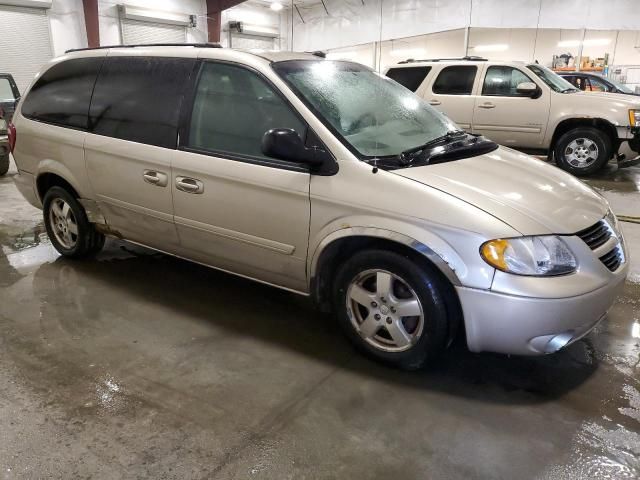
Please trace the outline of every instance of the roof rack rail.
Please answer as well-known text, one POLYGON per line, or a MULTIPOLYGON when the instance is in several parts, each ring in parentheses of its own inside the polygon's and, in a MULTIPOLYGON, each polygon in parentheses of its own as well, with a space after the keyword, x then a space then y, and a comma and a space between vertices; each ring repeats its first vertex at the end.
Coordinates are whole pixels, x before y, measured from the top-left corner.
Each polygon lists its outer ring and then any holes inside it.
POLYGON ((150 44, 136 44, 116 45, 112 45, 96 47, 91 47, 71 49, 68 50, 64 53, 69 53, 73 52, 95 50, 107 49, 116 48, 125 48, 148 47, 172 47, 187 46, 199 48, 222 48, 221 44, 215 43, 154 43, 150 44))
POLYGON ((399 62, 399 64, 403 64, 421 62, 428 62, 451 61, 457 61, 461 60, 466 61, 488 61, 488 59, 483 57, 475 56, 463 56, 465 57, 449 58, 445 58, 423 59, 409 59, 399 62))

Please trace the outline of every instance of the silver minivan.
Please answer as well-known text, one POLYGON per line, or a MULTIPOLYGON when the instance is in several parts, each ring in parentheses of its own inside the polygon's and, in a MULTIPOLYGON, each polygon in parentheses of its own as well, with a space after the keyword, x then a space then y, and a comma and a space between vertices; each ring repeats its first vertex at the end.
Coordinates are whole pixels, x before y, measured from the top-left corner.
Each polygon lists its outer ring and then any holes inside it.
POLYGON ((64 256, 79 258, 97 255, 109 235, 313 298, 322 309, 332 311, 352 343, 372 357, 405 368, 419 368, 443 350, 458 335, 465 335, 469 350, 531 355, 553 353, 586 335, 607 313, 626 276, 628 262, 622 232, 605 199, 574 177, 541 161, 467 133, 407 89, 362 65, 296 53, 253 53, 196 45, 105 48, 70 52, 46 65, 20 102, 10 130, 13 153, 19 172, 15 181, 28 202, 44 210, 44 221, 53 246, 64 256))

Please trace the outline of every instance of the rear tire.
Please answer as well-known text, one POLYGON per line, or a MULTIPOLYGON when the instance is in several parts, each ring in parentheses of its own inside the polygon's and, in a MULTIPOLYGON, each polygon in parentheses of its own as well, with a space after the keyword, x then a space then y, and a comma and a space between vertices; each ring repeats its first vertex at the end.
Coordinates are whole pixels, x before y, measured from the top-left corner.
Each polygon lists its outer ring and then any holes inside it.
POLYGON ((4 175, 8 172, 10 164, 10 156, 8 152, 6 155, 0 155, 0 176, 4 175))
POLYGON ((55 186, 47 191, 44 197, 43 205, 44 223, 51 243, 61 255, 71 258, 85 258, 94 256, 104 247, 105 239, 104 235, 97 231, 94 225, 89 222, 83 207, 72 194, 63 188, 55 186))
POLYGON ((387 250, 367 250, 355 254, 340 267, 333 285, 333 310, 341 327, 351 342, 360 350, 372 358, 394 366, 409 370, 419 369, 445 349, 448 340, 449 324, 445 298, 446 286, 433 268, 423 267, 408 257, 387 250))
POLYGON ((592 174, 603 168, 612 157, 612 148, 610 138, 600 130, 590 127, 579 127, 571 130, 563 134, 556 142, 554 149, 554 155, 557 166, 564 170, 577 176, 584 176, 592 174))

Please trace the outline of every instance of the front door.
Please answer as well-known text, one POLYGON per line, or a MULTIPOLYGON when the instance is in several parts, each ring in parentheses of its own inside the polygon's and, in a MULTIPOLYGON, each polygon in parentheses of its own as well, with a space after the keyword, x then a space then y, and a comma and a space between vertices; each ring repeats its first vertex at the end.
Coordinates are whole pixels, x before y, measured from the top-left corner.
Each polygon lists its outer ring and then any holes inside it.
POLYGON ((517 84, 528 82, 536 83, 532 78, 518 68, 500 65, 490 65, 485 69, 481 92, 476 98, 473 116, 473 133, 483 135, 500 144, 522 148, 540 148, 543 142, 549 115, 550 103, 550 95, 547 89, 542 89, 538 97, 534 98, 517 93, 517 84))
POLYGON ((176 226, 184 255, 213 266, 274 284, 301 291, 306 289, 306 262, 309 230, 310 208, 309 191, 310 175, 306 167, 269 158, 262 154, 260 146, 264 133, 273 128, 294 128, 304 140, 308 127, 271 84, 257 73, 244 67, 228 63, 207 61, 202 64, 187 122, 188 126, 174 159, 171 186, 173 192, 176 226))

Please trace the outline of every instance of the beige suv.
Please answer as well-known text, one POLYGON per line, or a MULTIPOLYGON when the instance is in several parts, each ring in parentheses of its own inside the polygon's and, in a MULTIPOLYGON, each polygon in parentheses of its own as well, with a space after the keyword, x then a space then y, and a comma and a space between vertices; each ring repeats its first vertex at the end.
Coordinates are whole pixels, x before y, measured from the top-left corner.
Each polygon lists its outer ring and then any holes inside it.
POLYGON ((620 94, 583 92, 550 70, 540 65, 520 62, 491 61, 477 57, 466 57, 459 59, 425 60, 408 60, 390 68, 386 74, 426 100, 470 133, 485 135, 500 144, 534 154, 548 154, 560 168, 576 175, 588 175, 600 169, 615 155, 618 161, 624 161, 624 154, 617 154, 621 150, 631 152, 635 156, 640 150, 640 98, 620 94))
POLYGON ((605 316, 625 278, 629 264, 622 234, 605 200, 584 184, 553 166, 467 133, 405 88, 357 63, 329 61, 310 54, 271 53, 255 54, 205 46, 149 46, 73 51, 45 66, 19 104, 11 131, 14 158, 20 173, 13 178, 27 200, 44 211, 44 222, 53 246, 64 256, 75 258, 97 255, 109 235, 313 298, 322 309, 331 310, 352 342, 374 358, 407 368, 418 368, 463 333, 471 350, 531 355, 553 353, 586 335, 605 316))

